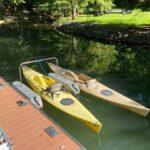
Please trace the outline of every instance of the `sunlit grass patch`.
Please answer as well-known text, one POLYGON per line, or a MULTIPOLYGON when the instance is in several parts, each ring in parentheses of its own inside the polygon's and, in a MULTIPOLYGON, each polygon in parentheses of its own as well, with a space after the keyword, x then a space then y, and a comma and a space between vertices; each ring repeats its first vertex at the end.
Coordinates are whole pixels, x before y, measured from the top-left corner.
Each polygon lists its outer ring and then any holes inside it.
MULTIPOLYGON (((106 14, 101 16, 95 17, 92 15, 80 15, 73 21, 76 22, 90 22, 94 23, 103 24, 110 25, 108 24, 117 25, 132 25, 137 26, 150 25, 150 12, 145 12, 138 10, 134 10, 131 14, 123 15, 121 13, 119 14, 106 14)), ((71 18, 69 17, 65 17, 67 18, 62 18, 57 22, 60 24, 62 24, 72 22, 71 18)))

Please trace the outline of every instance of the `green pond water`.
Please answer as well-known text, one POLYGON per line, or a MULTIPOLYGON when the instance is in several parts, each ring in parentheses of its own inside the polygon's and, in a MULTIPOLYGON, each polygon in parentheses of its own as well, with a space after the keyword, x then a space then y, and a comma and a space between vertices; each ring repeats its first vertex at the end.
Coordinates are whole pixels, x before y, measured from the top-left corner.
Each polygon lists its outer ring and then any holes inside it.
MULTIPOLYGON (((19 80, 18 69, 19 64, 24 61, 55 56, 59 59, 59 64, 64 67, 79 71, 98 79, 102 83, 146 106, 150 108, 150 47, 148 46, 112 45, 104 44, 83 39, 67 36, 50 29, 43 29, 28 27, 16 27, 16 25, 11 25, 9 26, 4 26, 0 27, 0 75, 9 81, 19 80)), ((83 124, 58 110, 45 102, 43 111, 49 116, 86 148, 89 150, 150 150, 150 118, 144 118, 117 106, 113 105, 91 96, 81 93, 77 97, 84 106, 88 109, 104 124, 99 136, 94 133, 87 127, 83 124)), ((31 66, 37 69, 42 72, 43 72, 37 63, 31 66)), ((48 68, 44 62, 43 65, 44 69, 48 74, 48 68)))

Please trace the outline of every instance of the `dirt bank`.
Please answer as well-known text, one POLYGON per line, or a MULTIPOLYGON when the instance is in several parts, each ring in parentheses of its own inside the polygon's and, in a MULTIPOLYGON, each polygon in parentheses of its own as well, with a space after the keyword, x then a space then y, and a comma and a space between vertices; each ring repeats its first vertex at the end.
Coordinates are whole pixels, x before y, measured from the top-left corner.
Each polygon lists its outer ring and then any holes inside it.
POLYGON ((150 45, 150 26, 142 27, 119 26, 109 25, 103 25, 87 23, 72 23, 68 24, 65 24, 57 27, 57 31, 58 30, 66 34, 77 36, 81 36, 85 38, 90 39, 97 41, 111 43, 123 43, 130 44, 128 43, 135 44, 146 44, 150 45))

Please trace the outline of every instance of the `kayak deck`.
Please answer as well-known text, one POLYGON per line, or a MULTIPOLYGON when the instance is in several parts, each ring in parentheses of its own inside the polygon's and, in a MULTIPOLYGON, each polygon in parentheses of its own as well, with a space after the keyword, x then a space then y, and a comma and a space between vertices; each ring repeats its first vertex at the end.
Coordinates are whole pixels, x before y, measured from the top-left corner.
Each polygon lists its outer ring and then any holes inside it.
POLYGON ((80 84, 80 86, 81 90, 87 93, 102 99, 105 101, 115 104, 129 110, 142 116, 147 116, 150 110, 144 106, 143 106, 140 104, 130 99, 115 91, 107 87, 100 83, 96 82, 96 85, 94 87, 88 88, 86 84, 80 84))

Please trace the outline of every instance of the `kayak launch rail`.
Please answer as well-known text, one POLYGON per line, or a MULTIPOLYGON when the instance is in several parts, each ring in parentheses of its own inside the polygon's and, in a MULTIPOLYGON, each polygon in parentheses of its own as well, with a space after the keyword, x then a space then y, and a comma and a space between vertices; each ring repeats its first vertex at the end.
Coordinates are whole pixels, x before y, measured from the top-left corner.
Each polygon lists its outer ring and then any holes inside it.
POLYGON ((58 65, 58 59, 56 57, 52 57, 50 58, 40 59, 29 61, 24 62, 19 65, 19 76, 21 84, 22 82, 22 74, 21 70, 22 66, 29 64, 40 62, 45 61, 51 60, 55 60, 56 62, 57 67, 58 65))

